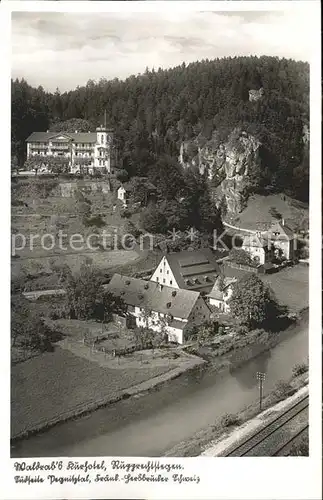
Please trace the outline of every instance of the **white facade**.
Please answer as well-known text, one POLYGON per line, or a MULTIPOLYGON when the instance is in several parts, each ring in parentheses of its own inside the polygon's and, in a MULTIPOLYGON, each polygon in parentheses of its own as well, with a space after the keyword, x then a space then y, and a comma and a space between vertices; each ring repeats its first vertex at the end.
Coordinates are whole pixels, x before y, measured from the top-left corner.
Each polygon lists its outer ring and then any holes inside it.
POLYGON ((263 247, 259 246, 259 247, 254 246, 250 246, 243 244, 242 249, 248 253, 253 260, 262 265, 265 264, 266 260, 266 253, 263 247))
POLYGON ((157 282, 164 285, 169 286, 176 288, 180 288, 167 261, 167 258, 164 256, 160 262, 158 266, 154 272, 151 278, 151 281, 157 282))
POLYGON ((84 171, 93 172, 94 168, 109 173, 113 173, 111 160, 113 136, 112 132, 102 127, 98 127, 95 134, 90 132, 86 133, 81 132, 67 133, 63 132, 55 134, 54 132, 40 133, 35 133, 31 135, 27 142, 27 159, 35 157, 40 160, 40 167, 46 168, 46 158, 51 157, 63 158, 68 160, 69 172, 74 173, 84 171))
POLYGON ((117 190, 117 197, 123 204, 126 208, 128 202, 130 193, 129 192, 124 186, 120 186, 117 190))
POLYGON ((169 341, 181 344, 185 343, 185 330, 190 327, 195 325, 199 326, 210 319, 210 311, 202 297, 199 297, 188 318, 184 319, 184 318, 170 316, 154 311, 150 312, 149 316, 146 316, 145 309, 136 306, 131 313, 135 318, 137 327, 144 327, 152 329, 152 330, 160 333, 164 330, 168 337, 169 341))
POLYGON ((230 311, 230 306, 228 302, 232 295, 233 291, 232 287, 230 285, 228 288, 223 291, 223 297, 221 298, 217 298, 209 297, 209 301, 210 305, 212 305, 216 307, 221 311, 225 313, 229 313, 230 311))

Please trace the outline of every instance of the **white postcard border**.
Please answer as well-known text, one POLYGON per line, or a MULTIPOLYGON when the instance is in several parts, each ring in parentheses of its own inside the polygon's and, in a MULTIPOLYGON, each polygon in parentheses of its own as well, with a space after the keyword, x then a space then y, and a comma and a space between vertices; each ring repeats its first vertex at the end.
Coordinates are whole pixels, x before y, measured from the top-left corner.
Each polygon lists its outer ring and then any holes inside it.
MULTIPOLYGON (((7 499, 30 498, 50 499, 67 498, 73 499, 102 498, 154 498, 271 499, 318 499, 321 495, 321 460, 322 446, 321 423, 321 342, 322 333, 321 320, 321 128, 320 5, 317 1, 260 2, 111 2, 20 2, 4 0, 0 6, 1 58, 1 114, 0 118, 2 145, 4 151, 2 170, 4 178, 0 184, 2 208, 1 218, 2 230, 1 259, 1 292, 3 316, 1 360, 0 366, 2 386, 1 439, 0 443, 1 463, 1 498, 7 499), (162 463, 183 463, 187 471, 200 476, 200 484, 165 485, 144 483, 93 485, 86 489, 83 485, 55 485, 51 487, 39 485, 21 487, 13 482, 13 467, 14 459, 10 459, 9 435, 10 417, 10 375, 9 302, 10 270, 9 265, 10 245, 10 100, 10 14, 12 10, 81 12, 130 10, 144 12, 168 9, 174 11, 197 10, 275 10, 304 8, 304 18, 313 12, 313 56, 311 62, 311 105, 310 128, 311 137, 310 216, 311 241, 310 246, 310 439, 310 458, 248 458, 244 460, 212 458, 157 459, 162 463)), ((132 458, 128 460, 143 462, 143 458, 132 458)))

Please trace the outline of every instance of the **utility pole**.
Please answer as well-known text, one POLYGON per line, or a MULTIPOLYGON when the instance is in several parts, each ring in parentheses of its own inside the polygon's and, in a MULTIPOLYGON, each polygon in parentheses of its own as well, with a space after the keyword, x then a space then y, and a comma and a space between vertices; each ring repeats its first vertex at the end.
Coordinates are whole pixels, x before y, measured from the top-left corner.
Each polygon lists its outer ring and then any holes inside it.
POLYGON ((259 380, 259 406, 260 412, 262 409, 263 389, 263 383, 265 379, 265 373, 261 372, 257 372, 257 380, 259 380))

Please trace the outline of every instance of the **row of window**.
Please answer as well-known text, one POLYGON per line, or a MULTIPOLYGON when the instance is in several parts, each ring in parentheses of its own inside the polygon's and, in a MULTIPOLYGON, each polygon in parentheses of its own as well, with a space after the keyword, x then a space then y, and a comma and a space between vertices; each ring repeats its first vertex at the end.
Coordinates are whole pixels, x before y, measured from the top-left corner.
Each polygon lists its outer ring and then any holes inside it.
MULTIPOLYGON (((167 283, 166 282, 165 278, 163 278, 163 284, 167 283)), ((171 280, 169 282, 171 286, 173 283, 173 281, 171 280)), ((156 281, 159 282, 159 277, 156 277, 156 281)))
MULTIPOLYGON (((47 155, 47 153, 43 151, 39 150, 31 152, 33 155, 48 156, 52 156, 65 154, 66 156, 70 156, 70 154, 69 152, 65 153, 60 151, 54 151, 56 152, 52 154, 54 155, 47 155)), ((84 154, 75 152, 75 155, 72 156, 79 157, 90 158, 94 158, 94 156, 95 155, 86 153, 84 154)), ((104 165, 105 159, 101 160, 102 159, 99 159, 99 163, 100 165, 104 165)))
MULTIPOLYGON (((71 143, 67 142, 55 142, 49 143, 51 142, 45 143, 38 142, 36 143, 29 143, 30 148, 40 148, 61 147, 69 147, 71 143)), ((72 143, 72 146, 76 146, 74 147, 77 148, 94 149, 95 143, 72 143)))

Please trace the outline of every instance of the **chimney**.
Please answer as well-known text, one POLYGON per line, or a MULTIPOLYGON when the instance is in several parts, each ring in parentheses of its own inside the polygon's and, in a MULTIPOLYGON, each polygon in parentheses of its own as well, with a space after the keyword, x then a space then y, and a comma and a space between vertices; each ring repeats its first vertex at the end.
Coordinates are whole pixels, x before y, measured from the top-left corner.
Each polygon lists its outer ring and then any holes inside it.
POLYGON ((75 134, 79 133, 77 132, 79 131, 75 130, 75 134))
POLYGON ((284 218, 282 218, 281 223, 282 226, 285 226, 285 222, 284 218))

